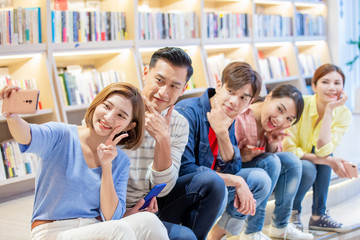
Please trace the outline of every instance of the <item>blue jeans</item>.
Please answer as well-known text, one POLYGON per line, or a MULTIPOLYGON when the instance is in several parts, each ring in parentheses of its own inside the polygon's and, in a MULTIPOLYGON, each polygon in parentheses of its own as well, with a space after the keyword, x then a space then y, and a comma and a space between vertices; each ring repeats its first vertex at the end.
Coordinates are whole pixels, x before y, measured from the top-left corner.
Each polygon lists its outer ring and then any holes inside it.
POLYGON ((300 159, 292 153, 288 152, 278 152, 276 153, 265 153, 258 156, 249 162, 243 163, 243 168, 252 168, 257 167, 265 170, 271 179, 271 188, 269 194, 261 204, 257 208, 256 215, 248 217, 247 222, 248 225, 246 229, 246 233, 254 233, 262 230, 264 224, 267 201, 274 190, 275 198, 275 208, 272 217, 272 225, 278 228, 283 228, 287 226, 290 217, 293 204, 296 193, 297 193, 301 178, 302 168, 300 159), (252 225, 251 229, 248 228, 252 225))
MULTIPOLYGON (((255 168, 243 168, 236 175, 241 177, 245 180, 257 203, 257 209, 268 195, 271 187, 271 180, 268 175, 263 169, 255 168)), ((233 187, 228 187, 228 201, 226 209, 217 223, 218 225, 233 235, 239 235, 242 228, 244 222, 248 215, 244 215, 238 212, 234 206, 235 188, 233 187)), ((249 222, 247 229, 250 231, 252 231, 258 227, 249 222)))
POLYGON ((168 236, 170 240, 195 240, 197 239, 195 235, 192 230, 184 226, 172 223, 166 222, 167 221, 162 221, 162 222, 167 230, 168 232, 168 236))
POLYGON ((172 190, 168 195, 158 199, 158 203, 159 211, 158 215, 161 220, 164 221, 177 224, 181 224, 191 229, 199 240, 205 239, 209 231, 213 225, 220 210, 225 194, 225 183, 219 176, 217 173, 211 170, 206 170, 192 173, 179 177, 176 184, 172 190))
POLYGON ((331 167, 327 165, 321 165, 315 164, 310 161, 306 160, 302 160, 302 168, 303 168, 301 180, 299 188, 294 201, 293 209, 301 212, 302 206, 301 208, 301 203, 310 187, 313 186, 313 197, 312 214, 320 216, 325 214, 326 209, 326 205, 328 190, 330 184, 331 172, 331 167))

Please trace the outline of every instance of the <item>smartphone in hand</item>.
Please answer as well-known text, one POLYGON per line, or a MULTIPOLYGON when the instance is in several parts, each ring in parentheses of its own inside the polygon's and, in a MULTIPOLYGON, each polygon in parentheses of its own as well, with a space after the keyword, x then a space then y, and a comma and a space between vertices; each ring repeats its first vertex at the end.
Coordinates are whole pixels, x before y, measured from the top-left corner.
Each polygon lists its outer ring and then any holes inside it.
POLYGON ((357 178, 358 176, 358 169, 356 165, 350 162, 344 162, 343 164, 345 169, 347 173, 350 178, 357 178))
POLYGON ((145 202, 144 205, 138 210, 142 210, 145 209, 149 205, 152 198, 157 196, 163 189, 166 185, 166 183, 162 183, 162 184, 155 185, 151 191, 144 197, 145 202))
POLYGON ((39 95, 40 90, 32 89, 26 89, 28 90, 24 90, 12 91, 9 97, 4 99, 3 100, 2 109, 2 113, 21 114, 31 114, 36 113, 38 105, 39 95))

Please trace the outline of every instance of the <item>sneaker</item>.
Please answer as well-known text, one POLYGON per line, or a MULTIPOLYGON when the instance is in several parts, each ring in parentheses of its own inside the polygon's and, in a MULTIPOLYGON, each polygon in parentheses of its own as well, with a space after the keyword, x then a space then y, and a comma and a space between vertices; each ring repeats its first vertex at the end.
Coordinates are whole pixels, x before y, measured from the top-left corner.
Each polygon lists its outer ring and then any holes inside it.
POLYGON ((245 234, 244 231, 240 234, 240 239, 243 240, 270 240, 272 239, 268 237, 264 234, 262 232, 258 232, 250 234, 245 234))
POLYGON ((347 232, 351 230, 351 227, 347 226, 345 226, 341 223, 337 222, 330 217, 328 209, 324 215, 323 215, 317 220, 315 222, 311 216, 309 223, 309 229, 313 230, 328 231, 343 232, 347 232))
POLYGON ((294 224, 293 223, 289 223, 286 227, 282 228, 277 228, 271 225, 270 224, 269 232, 269 236, 275 238, 280 238, 292 240, 299 240, 312 239, 314 238, 312 234, 308 233, 304 233, 304 232, 296 228, 294 224))
POLYGON ((292 212, 291 216, 289 220, 289 222, 294 224, 296 228, 302 231, 303 231, 304 228, 301 222, 301 218, 300 218, 301 216, 300 211, 296 210, 292 210, 292 212))

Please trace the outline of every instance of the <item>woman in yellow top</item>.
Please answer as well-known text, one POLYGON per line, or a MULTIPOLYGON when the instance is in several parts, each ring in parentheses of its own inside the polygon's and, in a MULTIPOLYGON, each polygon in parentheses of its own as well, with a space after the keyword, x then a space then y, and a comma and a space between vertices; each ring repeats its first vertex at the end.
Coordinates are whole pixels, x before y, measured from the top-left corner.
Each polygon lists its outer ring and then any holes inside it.
POLYGON ((326 211, 326 203, 331 174, 331 169, 340 177, 349 177, 343 165, 346 161, 332 155, 335 149, 339 144, 343 135, 349 128, 351 121, 351 113, 348 108, 344 105, 347 99, 347 94, 343 91, 345 80, 345 76, 340 68, 331 64, 324 64, 315 71, 312 81, 312 85, 315 95, 308 96, 304 96, 304 111, 299 122, 287 130, 288 136, 283 141, 283 145, 284 151, 294 152, 302 161, 303 170, 300 185, 296 196, 294 202, 292 215, 290 221, 294 223, 298 228, 303 229, 300 219, 301 207, 301 203, 307 191, 313 186, 313 196, 312 215, 309 222, 309 229, 318 230, 343 232, 351 229, 330 218, 328 211, 326 211))

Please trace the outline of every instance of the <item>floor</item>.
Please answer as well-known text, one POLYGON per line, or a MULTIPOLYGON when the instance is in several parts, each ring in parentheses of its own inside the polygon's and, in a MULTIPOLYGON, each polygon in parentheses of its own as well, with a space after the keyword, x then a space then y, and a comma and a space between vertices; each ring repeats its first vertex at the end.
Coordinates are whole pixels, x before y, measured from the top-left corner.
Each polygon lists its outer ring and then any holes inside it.
MULTIPOLYGON (((30 228, 30 224, 32 209, 34 195, 30 194, 5 202, 0 203, 0 240, 21 240, 29 238, 30 228)), ((336 156, 342 157, 359 165, 360 165, 360 115, 353 115, 353 123, 350 130, 344 135, 343 141, 335 153, 336 156)), ((337 220, 349 225, 356 226, 360 225, 360 190, 349 199, 335 206, 331 207, 331 215, 337 220)), ((332 236, 328 237, 323 235, 317 237, 317 239, 360 240, 360 228, 359 229, 349 234, 338 236, 332 236)), ((310 213, 302 215, 302 220, 305 226, 306 225, 310 216, 310 213)), ((357 179, 355 184, 360 185, 360 179, 357 179)), ((231 237, 230 239, 235 239, 237 238, 231 237)), ((264 231, 266 234, 266 227, 264 231)))

